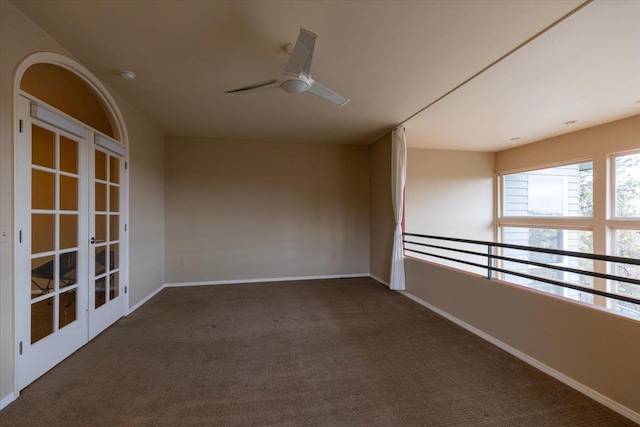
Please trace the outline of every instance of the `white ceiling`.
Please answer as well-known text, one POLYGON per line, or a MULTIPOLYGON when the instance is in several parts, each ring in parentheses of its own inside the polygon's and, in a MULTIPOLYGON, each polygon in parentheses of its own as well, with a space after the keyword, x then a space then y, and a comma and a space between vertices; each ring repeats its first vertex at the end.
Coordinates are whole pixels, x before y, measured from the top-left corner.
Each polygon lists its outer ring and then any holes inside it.
MULTIPOLYGON (((368 144, 583 4, 583 0, 550 1, 238 1, 25 1, 13 0, 14 4, 106 83, 169 134, 240 139, 327 143, 368 144), (295 41, 301 26, 319 33, 311 72, 315 79, 352 100, 343 108, 309 95, 291 95, 279 90, 229 97, 222 92, 276 77, 289 59, 282 46, 295 41), (118 70, 132 70, 139 76, 133 81, 120 80, 118 70)), ((591 126, 640 113, 640 1, 597 1, 588 5, 405 123, 410 147, 494 151, 591 126), (561 124, 567 120, 578 120, 573 127, 561 124)))

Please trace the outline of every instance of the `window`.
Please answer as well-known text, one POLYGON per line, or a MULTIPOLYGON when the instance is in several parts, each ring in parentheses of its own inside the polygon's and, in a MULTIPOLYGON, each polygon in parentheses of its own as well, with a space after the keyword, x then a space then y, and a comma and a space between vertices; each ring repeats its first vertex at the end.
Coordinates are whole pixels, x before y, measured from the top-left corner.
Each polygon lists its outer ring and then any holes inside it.
MULTIPOLYGON (((541 248, 593 253, 593 235, 592 231, 518 227, 502 227, 502 243, 541 248)), ((551 266, 564 266, 586 271, 593 271, 593 261, 567 256, 514 249, 504 249, 502 253, 506 257, 547 264, 551 266)), ((562 271, 551 268, 505 261, 503 267, 509 270, 543 278, 576 284, 587 287, 593 287, 593 278, 575 273, 562 271)), ((589 293, 554 285, 544 282, 507 274, 503 277, 507 281, 584 302, 593 302, 593 296, 589 293)))
MULTIPOLYGON (((602 160, 594 171, 594 162, 582 162, 502 175, 501 180, 501 194, 500 213, 496 221, 501 241, 507 244, 590 253, 597 247, 602 254, 607 247, 607 254, 640 260, 640 152, 609 155, 607 168, 602 160), (603 183, 594 189, 594 182, 603 183), (611 182, 609 188, 604 182, 611 182)), ((621 281, 609 281, 603 278, 594 278, 577 273, 559 271, 552 268, 504 261, 503 268, 516 272, 640 299, 640 285, 621 281)), ((503 256, 556 266, 562 266, 584 271, 592 271, 640 280, 640 265, 593 261, 569 256, 512 249, 503 249, 503 256)), ((594 295, 577 289, 571 289, 528 278, 503 274, 500 278, 510 282, 613 310, 620 314, 640 319, 640 305, 594 295)))
POLYGON ((615 217, 622 218, 640 218, 640 153, 629 155, 623 155, 615 157, 614 166, 614 177, 615 189, 614 193, 615 205, 615 217))
MULTIPOLYGON (((614 231, 615 235, 615 255, 631 258, 640 259, 640 230, 619 229, 614 231)), ((618 281, 613 284, 612 292, 637 298, 640 298, 640 285, 618 281)), ((627 264, 614 264, 614 274, 624 277, 640 280, 640 266, 627 264)), ((623 301, 615 301, 614 309, 636 317, 640 318, 640 304, 635 304, 623 301)))
POLYGON ((585 216, 593 216, 593 162, 588 162, 507 175, 503 176, 503 216, 529 217, 562 216, 574 217, 585 216))

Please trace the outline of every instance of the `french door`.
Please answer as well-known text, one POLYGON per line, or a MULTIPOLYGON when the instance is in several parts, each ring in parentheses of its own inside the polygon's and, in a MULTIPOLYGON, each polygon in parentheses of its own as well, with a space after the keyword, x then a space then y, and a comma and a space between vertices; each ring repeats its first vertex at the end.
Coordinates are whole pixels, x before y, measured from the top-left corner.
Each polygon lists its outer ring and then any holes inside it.
POLYGON ((18 236, 16 244, 16 302, 18 350, 16 375, 20 390, 82 346, 122 316, 125 310, 124 296, 123 254, 126 250, 123 228, 124 170, 125 147, 35 99, 20 96, 18 104, 19 131, 17 136, 15 174, 16 228, 18 236))
POLYGON ((90 204, 89 213, 89 286, 91 290, 88 301, 89 307, 89 339, 93 338, 113 323, 124 314, 124 308, 122 290, 121 258, 122 260, 121 240, 123 223, 121 214, 122 186, 121 180, 124 170, 124 162, 122 156, 93 144, 93 149, 89 156, 89 198, 90 204))

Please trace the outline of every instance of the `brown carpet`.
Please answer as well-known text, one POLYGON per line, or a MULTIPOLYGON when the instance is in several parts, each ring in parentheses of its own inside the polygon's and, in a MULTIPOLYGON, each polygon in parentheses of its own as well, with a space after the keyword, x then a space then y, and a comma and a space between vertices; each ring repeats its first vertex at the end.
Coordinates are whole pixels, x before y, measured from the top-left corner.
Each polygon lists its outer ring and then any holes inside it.
POLYGON ((576 426, 633 426, 632 422, 402 296, 367 278, 165 289, 132 315, 124 318, 23 391, 19 398, 0 413, 1 426, 132 426, 138 425, 267 426, 576 426))

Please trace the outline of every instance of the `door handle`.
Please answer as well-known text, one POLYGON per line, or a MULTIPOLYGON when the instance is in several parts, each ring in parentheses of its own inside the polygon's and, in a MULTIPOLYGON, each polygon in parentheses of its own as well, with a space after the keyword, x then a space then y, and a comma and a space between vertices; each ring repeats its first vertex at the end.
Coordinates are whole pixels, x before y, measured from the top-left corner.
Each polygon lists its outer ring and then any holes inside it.
POLYGON ((107 241, 105 240, 98 240, 94 238, 96 237, 92 237, 90 241, 91 244, 99 243, 103 243, 107 241))

